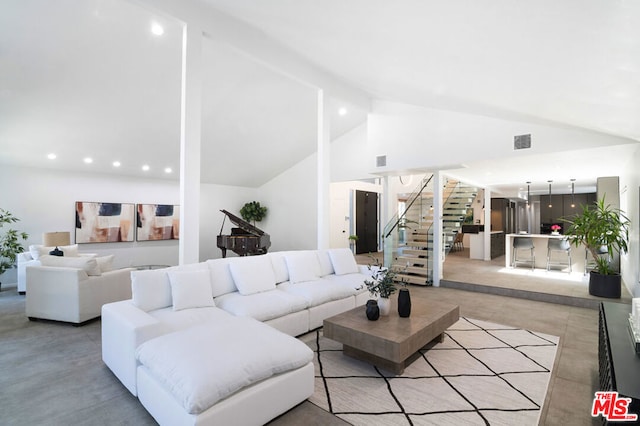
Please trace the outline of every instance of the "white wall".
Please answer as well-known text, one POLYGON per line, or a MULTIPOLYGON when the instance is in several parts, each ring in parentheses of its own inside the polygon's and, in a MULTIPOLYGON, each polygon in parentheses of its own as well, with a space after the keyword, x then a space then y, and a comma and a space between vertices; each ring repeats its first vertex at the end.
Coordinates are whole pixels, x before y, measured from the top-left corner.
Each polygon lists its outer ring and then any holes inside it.
MULTIPOLYGON (((42 244, 42 233, 50 231, 67 231, 71 233, 71 242, 75 242, 75 201, 178 204, 179 198, 179 185, 176 181, 162 180, 120 178, 109 175, 82 173, 74 173, 42 169, 13 167, 4 165, 0 169, 0 206, 21 219, 15 224, 15 228, 28 233, 29 237, 24 247, 33 244, 42 244)), ((114 266, 119 267, 142 264, 161 264, 176 265, 178 260, 178 241, 150 241, 148 242, 85 244, 80 245, 80 251, 96 253, 101 255, 115 254, 114 266)), ((15 268, 3 275, 2 282, 16 282, 15 268)))
POLYGON ((631 294, 635 297, 640 297, 640 202, 640 170, 637 166, 640 162, 640 149, 635 152, 632 159, 627 164, 627 168, 624 173, 620 175, 620 208, 624 212, 631 222, 629 238, 629 249, 628 254, 621 254, 620 259, 622 275, 623 281, 631 294))
POLYGON ((315 249, 317 245, 317 173, 316 154, 313 154, 257 189, 256 200, 269 208, 266 218, 261 223, 259 227, 270 235, 272 245, 269 251, 277 251, 303 249, 315 249))
POLYGON ((486 159, 516 157, 526 155, 548 153, 557 153, 560 145, 564 151, 630 143, 629 139, 622 138, 566 127, 556 127, 513 121, 502 120, 488 117, 382 101, 375 101, 368 119, 369 142, 359 148, 364 162, 371 165, 370 171, 382 172, 392 170, 438 167, 486 159), (521 151, 513 151, 513 135, 532 134, 532 148, 521 151), (379 155, 387 155, 387 167, 375 168, 375 158, 379 155))
POLYGON ((353 129, 331 143, 331 182, 337 182, 352 181, 371 177, 375 177, 369 173, 376 163, 368 163, 363 152, 363 147, 366 148, 367 144, 367 123, 363 124, 353 129))
MULTIPOLYGON (((179 182, 170 180, 123 178, 108 175, 64 172, 52 170, 3 166, 0 170, 0 206, 13 214, 21 220, 13 227, 30 234, 25 246, 42 243, 42 233, 50 231, 67 231, 71 233, 71 241, 75 242, 75 201, 179 204, 179 182)), ((256 198, 258 189, 204 184, 201 188, 200 261, 221 257, 221 252, 216 245, 216 239, 225 216, 219 209, 225 209, 239 216, 239 211, 243 204, 256 198)), ((79 251, 101 254, 115 254, 114 265, 118 267, 148 264, 176 265, 178 261, 178 241, 153 241, 135 242, 82 244, 79 251)), ((11 283, 16 281, 15 268, 2 275, 0 282, 11 283)), ((225 225, 225 233, 229 234, 231 225, 228 220, 225 225)))

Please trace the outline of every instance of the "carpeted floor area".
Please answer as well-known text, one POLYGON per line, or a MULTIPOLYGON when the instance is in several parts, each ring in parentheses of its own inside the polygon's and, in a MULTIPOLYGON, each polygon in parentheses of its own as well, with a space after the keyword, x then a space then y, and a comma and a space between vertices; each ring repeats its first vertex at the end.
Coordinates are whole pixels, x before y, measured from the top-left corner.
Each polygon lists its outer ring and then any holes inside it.
POLYGON ((344 355, 340 344, 322 336, 322 329, 300 337, 315 351, 316 391, 309 401, 354 425, 456 425, 460 424, 525 425, 538 425, 557 350, 559 337, 473 319, 462 318, 445 332, 445 342, 429 345, 421 351, 422 356, 408 366, 403 375, 395 375, 344 355))

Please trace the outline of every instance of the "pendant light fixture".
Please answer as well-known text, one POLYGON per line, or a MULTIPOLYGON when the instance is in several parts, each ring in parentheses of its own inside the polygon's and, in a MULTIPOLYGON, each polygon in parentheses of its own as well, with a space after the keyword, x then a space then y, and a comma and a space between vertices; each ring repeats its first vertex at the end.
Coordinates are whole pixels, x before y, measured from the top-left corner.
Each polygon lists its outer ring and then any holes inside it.
POLYGON ((530 186, 531 182, 529 181, 525 182, 527 183, 527 202, 526 200, 527 205, 529 205, 530 195, 530 186))
POLYGON ((548 198, 549 196, 549 202, 548 207, 551 208, 552 208, 551 195, 551 183, 554 181, 550 180, 548 181, 549 185, 549 193, 548 198))
POLYGON ((572 195, 571 208, 575 208, 575 180, 577 179, 571 179, 571 187, 572 195))

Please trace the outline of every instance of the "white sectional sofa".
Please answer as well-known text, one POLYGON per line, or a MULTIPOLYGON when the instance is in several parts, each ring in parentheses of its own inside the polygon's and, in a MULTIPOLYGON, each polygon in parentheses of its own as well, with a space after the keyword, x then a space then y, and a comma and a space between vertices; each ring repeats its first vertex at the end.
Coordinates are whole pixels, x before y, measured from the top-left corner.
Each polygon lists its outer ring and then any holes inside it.
POLYGON ((357 265, 349 249, 274 252, 260 256, 220 259, 159 270, 132 272, 132 299, 104 305, 102 311, 102 352, 104 362, 127 388, 135 395, 160 424, 263 424, 309 397, 314 389, 313 353, 304 344, 293 337, 321 326, 325 318, 364 304, 369 297, 364 281, 372 275, 367 267, 357 265))

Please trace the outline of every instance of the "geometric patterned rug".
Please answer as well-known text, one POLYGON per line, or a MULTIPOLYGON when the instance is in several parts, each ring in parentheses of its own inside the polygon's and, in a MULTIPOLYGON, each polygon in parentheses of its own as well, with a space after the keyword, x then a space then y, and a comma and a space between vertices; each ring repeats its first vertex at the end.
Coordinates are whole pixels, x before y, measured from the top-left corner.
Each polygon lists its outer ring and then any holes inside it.
POLYGON ((445 342, 428 345, 420 351, 422 355, 406 368, 402 375, 396 375, 342 354, 342 344, 323 337, 321 328, 300 337, 315 353, 315 393, 308 401, 354 425, 537 425, 556 355, 558 337, 502 325, 461 317, 459 321, 445 331, 445 342))

